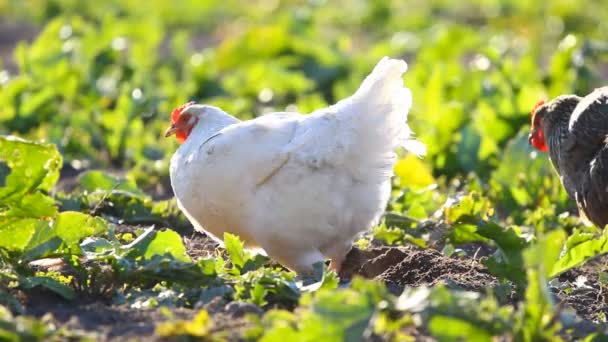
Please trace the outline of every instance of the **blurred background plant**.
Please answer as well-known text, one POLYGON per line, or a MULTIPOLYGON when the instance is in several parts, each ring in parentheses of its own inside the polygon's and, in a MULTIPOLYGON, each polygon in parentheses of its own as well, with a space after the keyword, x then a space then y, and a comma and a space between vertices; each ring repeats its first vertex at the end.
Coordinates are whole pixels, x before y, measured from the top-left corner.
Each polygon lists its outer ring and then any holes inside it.
POLYGON ((525 127, 529 120, 529 112, 537 100, 563 93, 586 93, 608 76, 607 48, 602 36, 608 25, 604 19, 608 10, 598 2, 580 3, 557 1, 532 5, 525 1, 414 2, 392 1, 253 1, 247 4, 234 1, 109 1, 102 3, 64 0, 2 1, 0 5, 3 26, 18 28, 1 37, 5 45, 26 37, 31 41, 19 43, 12 54, 2 54, 0 109, 0 132, 55 143, 71 168, 112 168, 129 170, 138 185, 148 190, 168 174, 167 162, 176 146, 172 140, 159 139, 171 109, 189 100, 215 104, 244 119, 275 110, 297 110, 306 113, 349 95, 378 59, 385 55, 407 59, 411 67, 404 80, 414 93, 414 107, 410 116, 414 130, 429 147, 429 156, 415 165, 450 179, 475 173, 485 185, 491 184, 505 210, 534 206, 545 200, 564 210, 566 200, 544 159, 523 145, 525 127))

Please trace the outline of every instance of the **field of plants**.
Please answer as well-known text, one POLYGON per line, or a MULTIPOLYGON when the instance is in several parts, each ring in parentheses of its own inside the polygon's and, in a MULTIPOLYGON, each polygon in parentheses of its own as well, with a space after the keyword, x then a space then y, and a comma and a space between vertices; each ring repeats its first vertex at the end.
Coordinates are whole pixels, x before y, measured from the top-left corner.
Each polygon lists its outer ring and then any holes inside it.
POLYGON ((0 0, 0 340, 123 340, 404 341, 519 341, 600 340, 608 337, 608 249, 608 232, 583 224, 546 156, 529 147, 530 112, 537 101, 563 94, 585 95, 608 80, 608 1, 559 1, 489 0, 455 1, 307 0, 199 1, 127 0, 87 1, 67 0, 0 0), (242 119, 287 109, 308 113, 350 95, 379 59, 385 55, 406 60, 410 67, 403 80, 414 95, 409 124, 428 149, 427 157, 402 156, 395 169, 392 197, 381 223, 359 239, 339 274, 324 269, 318 283, 304 285, 298 277, 266 257, 244 250, 239 237, 226 234, 224 248, 196 231, 178 209, 169 182, 169 160, 179 144, 163 137, 172 109, 190 100, 216 105, 242 119))

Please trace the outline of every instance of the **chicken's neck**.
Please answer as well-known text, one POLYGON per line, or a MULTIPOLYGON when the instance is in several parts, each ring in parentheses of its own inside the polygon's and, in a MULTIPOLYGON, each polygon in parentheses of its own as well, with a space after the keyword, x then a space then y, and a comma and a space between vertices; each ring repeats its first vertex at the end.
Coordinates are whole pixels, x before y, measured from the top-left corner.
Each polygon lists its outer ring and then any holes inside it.
POLYGON ((561 182, 568 193, 573 197, 576 192, 579 178, 588 164, 580 150, 573 148, 574 141, 569 128, 570 118, 574 109, 577 99, 573 99, 572 103, 567 106, 565 104, 546 114, 544 121, 545 126, 544 130, 549 150, 549 155, 553 165, 560 176, 561 182))
POLYGON ((210 138, 224 128, 231 125, 239 122, 239 120, 229 114, 223 113, 214 113, 207 115, 194 126, 190 134, 183 145, 179 147, 181 151, 189 151, 194 148, 198 148, 202 143, 210 138))
POLYGON ((543 121, 545 141, 549 149, 549 155, 554 166, 559 174, 564 176, 563 172, 570 171, 565 168, 568 164, 565 160, 564 153, 568 148, 569 134, 569 123, 572 113, 581 99, 575 95, 561 95, 546 104, 546 111, 544 115, 543 121))
POLYGON ((560 161, 561 151, 563 146, 563 142, 568 138, 568 129, 570 114, 558 111, 555 111, 547 114, 544 120, 545 128, 544 127, 546 143, 549 148, 549 154, 552 161, 559 174, 562 168, 560 161))

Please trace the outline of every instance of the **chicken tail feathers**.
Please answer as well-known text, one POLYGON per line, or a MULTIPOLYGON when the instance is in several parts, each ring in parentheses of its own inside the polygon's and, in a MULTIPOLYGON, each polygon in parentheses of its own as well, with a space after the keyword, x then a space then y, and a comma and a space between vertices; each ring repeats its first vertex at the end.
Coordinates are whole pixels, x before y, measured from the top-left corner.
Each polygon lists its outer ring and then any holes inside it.
POLYGON ((419 156, 426 155, 426 146, 412 137, 413 133, 407 124, 408 113, 412 105, 412 96, 410 90, 403 85, 402 75, 407 71, 407 65, 405 61, 383 57, 372 71, 365 79, 355 94, 346 101, 340 111, 344 115, 351 116, 355 125, 354 129, 362 136, 360 151, 368 156, 375 155, 394 157, 394 150, 400 148, 404 149, 419 156))

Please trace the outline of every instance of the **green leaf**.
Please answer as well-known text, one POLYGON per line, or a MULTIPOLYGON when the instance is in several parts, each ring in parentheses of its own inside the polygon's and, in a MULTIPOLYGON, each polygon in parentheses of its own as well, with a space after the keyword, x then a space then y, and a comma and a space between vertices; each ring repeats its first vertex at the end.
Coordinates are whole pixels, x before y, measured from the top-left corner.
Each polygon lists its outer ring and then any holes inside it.
POLYGON ((41 230, 48 226, 47 222, 36 219, 17 219, 2 223, 0 227, 0 248, 4 248, 11 251, 23 252, 25 250, 29 243, 35 235, 37 231, 41 230))
POLYGON ((339 281, 336 273, 328 269, 327 265, 323 261, 319 261, 312 265, 313 267, 313 274, 303 277, 301 291, 306 292, 312 292, 316 291, 321 288, 330 289, 337 288, 339 281))
POLYGON ((555 265, 558 260, 563 247, 566 241, 566 235, 564 231, 560 230, 554 230, 540 237, 536 243, 527 248, 524 252, 524 258, 527 268, 533 268, 539 270, 539 277, 548 278, 551 274, 555 265))
POLYGON ((474 341, 492 341, 492 335, 474 324, 470 322, 457 318, 441 315, 434 315, 429 322, 429 329, 432 335, 438 338, 439 341, 457 341, 461 340, 474 341))
POLYGON ((105 191, 120 190, 129 192, 138 195, 145 195, 137 186, 133 180, 129 178, 120 178, 98 170, 94 170, 90 171, 86 171, 78 177, 80 186, 85 190, 89 192, 99 191, 100 190, 105 191))
MULTIPOLYGON (((191 232, 191 226, 187 219, 183 216, 174 200, 161 201, 155 202, 150 197, 136 194, 121 190, 114 190, 110 192, 102 191, 87 194, 77 206, 70 202, 71 206, 78 208, 84 207, 102 214, 105 217, 109 217, 131 225, 155 225, 163 227, 171 227, 179 232, 191 232)), ((72 198, 68 198, 63 204, 64 208, 72 198)))
POLYGON ((144 259, 151 259, 156 256, 167 256, 178 261, 190 264, 191 260, 187 253, 181 237, 174 231, 168 229, 164 231, 155 231, 153 225, 132 242, 124 247, 124 248, 132 258, 136 258, 140 257, 144 259))
POLYGON ((322 288, 316 292, 305 294, 300 301, 300 306, 295 315, 287 312, 271 311, 263 318, 269 328, 264 331, 263 341, 281 341, 280 337, 289 336, 290 340, 305 341, 361 341, 364 333, 372 323, 373 316, 377 309, 377 305, 387 296, 386 290, 381 285, 374 282, 355 278, 352 284, 352 288, 344 288, 334 289, 322 288))
POLYGON ((403 240, 405 234, 404 233, 403 229, 397 228, 388 228, 387 224, 381 224, 373 228, 373 234, 374 238, 385 242, 390 245, 403 240))
POLYGON ((452 230, 450 236, 451 241, 455 244, 461 244, 469 242, 480 241, 486 242, 487 240, 477 232, 478 228, 477 224, 466 224, 463 223, 454 225, 452 230))
POLYGON ((4 177, 4 185, 0 190, 0 200, 5 201, 16 201, 25 194, 37 189, 44 191, 50 191, 59 178, 59 171, 62 165, 62 159, 54 145, 27 141, 11 136, 0 136, 0 161, 4 162, 6 167, 10 168, 10 174, 4 177))
POLYGON ((85 253, 90 253, 94 255, 97 254, 102 254, 109 251, 113 251, 116 246, 106 239, 102 238, 86 238, 80 245, 81 250, 85 253))
POLYGON ((511 198, 515 202, 512 206, 512 210, 520 210, 522 206, 527 206, 539 202, 539 199, 545 196, 549 193, 547 187, 551 189, 555 188, 559 180, 553 176, 553 171, 550 163, 547 157, 535 151, 529 146, 528 139, 529 130, 525 126, 507 145, 505 149, 501 154, 501 160, 498 166, 492 174, 492 179, 500 185, 500 193, 508 194, 510 198, 502 199, 508 203, 511 198))
POLYGON ((560 230, 555 230, 551 232, 540 236, 536 242, 530 245, 524 252, 524 259, 526 264, 528 285, 526 289, 524 305, 520 310, 521 317, 515 328, 518 335, 515 339, 527 341, 535 341, 550 340, 559 330, 561 326, 559 320, 553 320, 555 312, 552 293, 548 287, 548 278, 553 266, 558 259, 562 248, 566 240, 566 235, 564 231, 560 230))
POLYGON ((5 217, 42 218, 46 218, 55 216, 57 212, 57 208, 54 199, 39 192, 35 192, 30 194, 26 194, 18 201, 16 201, 9 205, 9 209, 1 215, 5 217))
POLYGON ((75 297, 75 293, 73 289, 66 285, 61 283, 54 279, 50 277, 42 276, 34 276, 20 279, 20 285, 26 289, 30 289, 37 286, 41 286, 46 288, 58 294, 64 298, 68 300, 73 300, 75 297))
POLYGON ((230 260, 233 265, 239 269, 243 268, 245 264, 245 258, 244 245, 242 241, 240 240, 238 236, 228 233, 224 233, 223 239, 226 250, 228 252, 230 260))
POLYGON ((42 258, 49 256, 58 254, 61 246, 64 242, 61 238, 55 236, 44 242, 37 244, 35 244, 33 248, 28 248, 26 252, 22 256, 23 260, 28 261, 36 260, 42 258))
POLYGON ((251 288, 250 294, 252 303, 257 305, 261 307, 267 304, 267 302, 265 298, 268 293, 268 292, 262 284, 258 282, 254 286, 252 290, 251 288))
POLYGON ((469 194, 458 198, 456 203, 444 209, 444 214, 448 223, 453 224, 461 223, 470 224, 476 224, 485 219, 493 212, 492 208, 488 199, 479 195, 479 194, 473 192, 469 194))
POLYGON ((78 212, 71 212, 69 211, 60 213, 56 218, 53 227, 55 234, 64 241, 73 254, 80 254, 80 249, 79 245, 81 240, 87 237, 98 235, 107 231, 107 224, 103 219, 78 212))
POLYGON ((549 273, 549 277, 554 277, 572 268, 580 265, 586 261, 596 256, 603 254, 608 253, 608 231, 605 231, 603 236, 596 237, 592 234, 583 233, 576 229, 573 234, 566 240, 566 248, 564 252, 561 256, 552 266, 549 273))
POLYGON ((478 233, 486 238, 493 240, 499 248, 500 255, 495 254, 489 258, 483 261, 484 265, 495 275, 503 279, 507 279, 514 282, 520 288, 524 288, 526 279, 525 268, 523 253, 528 244, 525 239, 519 236, 514 230, 509 228, 505 229, 494 223, 487 222, 482 224, 478 228, 478 233))
POLYGON ((54 216, 57 211, 54 200, 43 193, 49 191, 56 182, 59 176, 59 170, 62 164, 62 159, 54 145, 31 142, 12 137, 0 136, 0 161, 2 165, 2 187, 0 187, 0 227, 9 225, 14 218, 46 218, 54 216))

